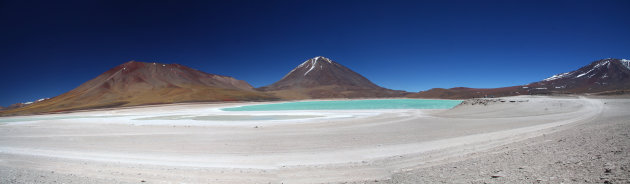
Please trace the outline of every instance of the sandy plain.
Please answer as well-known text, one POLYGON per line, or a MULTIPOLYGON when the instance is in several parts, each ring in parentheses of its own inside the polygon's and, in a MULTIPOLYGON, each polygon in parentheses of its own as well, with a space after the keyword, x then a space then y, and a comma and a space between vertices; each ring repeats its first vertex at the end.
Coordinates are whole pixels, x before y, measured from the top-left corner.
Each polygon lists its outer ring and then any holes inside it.
MULTIPOLYGON (((219 108, 259 103, 191 104, 114 109, 63 114, 3 118, 0 130, 0 183, 342 183, 346 182, 425 183, 445 182, 452 183, 522 181, 506 179, 511 177, 504 174, 495 178, 495 171, 481 172, 475 170, 463 171, 462 179, 443 171, 457 164, 477 168, 490 167, 498 162, 514 162, 514 160, 493 160, 496 154, 527 148, 520 146, 508 146, 514 149, 507 149, 505 145, 530 145, 541 142, 540 137, 551 135, 574 135, 577 127, 629 116, 630 101, 623 99, 596 99, 580 97, 550 97, 520 96, 483 104, 468 103, 449 110, 370 110, 226 112, 219 108), (473 166, 466 162, 487 157, 490 161, 473 166), (278 120, 248 118, 251 116, 273 117, 278 120), (604 111, 613 113, 608 117, 604 111)), ((566 148, 577 152, 593 150, 566 148)), ((523 160, 522 167, 534 162, 523 160)), ((525 183, 537 182, 539 178, 534 178, 525 183)), ((614 125, 609 127, 623 131, 614 125)), ((539 149, 535 146, 526 149, 539 149)))

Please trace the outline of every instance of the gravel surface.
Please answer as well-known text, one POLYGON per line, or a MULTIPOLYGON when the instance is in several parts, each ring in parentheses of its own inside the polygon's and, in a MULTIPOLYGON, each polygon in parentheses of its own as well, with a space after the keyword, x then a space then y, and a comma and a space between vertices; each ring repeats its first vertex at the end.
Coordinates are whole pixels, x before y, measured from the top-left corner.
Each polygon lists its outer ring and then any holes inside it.
POLYGON ((390 180, 380 181, 390 183, 630 183, 630 100, 624 99, 606 99, 604 113, 592 120, 569 126, 558 132, 510 144, 481 153, 465 156, 470 158, 465 160, 429 167, 394 174, 390 180))
POLYGON ((75 174, 64 174, 56 173, 53 171, 42 171, 30 169, 25 169, 17 167, 12 167, 0 166, 0 172, 2 176, 0 179, 0 183, 4 184, 13 183, 54 183, 77 184, 100 183, 121 183, 111 179, 101 179, 90 177, 83 176, 79 176, 75 174))

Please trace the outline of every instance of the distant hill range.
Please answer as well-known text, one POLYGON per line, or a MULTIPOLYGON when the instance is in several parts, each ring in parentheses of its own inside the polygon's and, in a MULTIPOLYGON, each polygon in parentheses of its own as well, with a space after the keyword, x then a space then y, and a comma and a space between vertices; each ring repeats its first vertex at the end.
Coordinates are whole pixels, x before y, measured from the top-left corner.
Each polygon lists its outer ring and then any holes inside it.
POLYGON ((206 73, 178 64, 150 63, 131 61, 115 67, 70 91, 50 99, 24 106, 4 111, 0 114, 8 115, 27 114, 101 108, 170 103, 185 102, 231 101, 248 101, 273 100, 278 98, 255 90, 247 82, 230 77, 206 73))
POLYGON ((13 104, 7 107, 0 107, 0 110, 7 110, 14 109, 26 106, 32 105, 32 104, 41 102, 48 99, 49 98, 43 98, 32 102, 28 102, 20 103, 13 104))
POLYGON ((387 89, 375 84, 363 76, 340 64, 322 56, 318 56, 302 63, 273 84, 255 89, 247 82, 230 77, 206 73, 178 64, 167 64, 130 61, 113 68, 91 80, 68 92, 49 99, 42 99, 34 102, 20 103, 1 108, 0 116, 57 112, 88 109, 187 102, 232 101, 264 101, 284 99, 360 98, 377 98, 392 97, 460 99, 482 97, 495 97, 534 94, 616 94, 630 91, 630 60, 620 59, 605 59, 594 62, 577 70, 555 75, 541 81, 518 86, 485 89, 460 87, 447 89, 436 88, 416 93, 387 89))
POLYGON ((498 88, 487 88, 489 89, 459 87, 450 89, 436 88, 407 95, 407 97, 418 98, 464 98, 487 97, 498 97, 503 96, 526 95, 549 94, 610 94, 627 93, 630 88, 630 60, 609 58, 596 61, 577 70, 555 75, 541 81, 532 83, 526 85, 498 88))
POLYGON ((317 56, 302 63, 288 73, 280 80, 270 85, 258 88, 259 90, 267 92, 284 99, 332 98, 365 98, 394 97, 401 97, 407 92, 388 89, 378 86, 363 76, 344 66, 336 62, 321 56, 317 56))

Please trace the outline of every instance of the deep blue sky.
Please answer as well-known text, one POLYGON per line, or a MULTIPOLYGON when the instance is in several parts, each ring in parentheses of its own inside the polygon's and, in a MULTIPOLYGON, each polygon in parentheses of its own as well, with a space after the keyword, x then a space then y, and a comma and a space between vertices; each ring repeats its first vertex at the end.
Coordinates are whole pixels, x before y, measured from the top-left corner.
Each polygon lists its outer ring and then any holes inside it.
POLYGON ((5 106, 15 103, 55 96, 70 90, 115 66, 130 60, 183 64, 205 72, 226 75, 245 80, 256 87, 267 85, 278 80, 298 64, 312 57, 321 55, 332 59, 350 68, 383 87, 411 91, 425 90, 436 87, 447 88, 461 86, 484 88, 518 85, 537 81, 557 73, 570 71, 602 58, 630 58, 630 0, 615 1, 530 1, 363 1, 187 1, 46 1, 0 0, 0 69, 1 85, 0 105, 5 106))

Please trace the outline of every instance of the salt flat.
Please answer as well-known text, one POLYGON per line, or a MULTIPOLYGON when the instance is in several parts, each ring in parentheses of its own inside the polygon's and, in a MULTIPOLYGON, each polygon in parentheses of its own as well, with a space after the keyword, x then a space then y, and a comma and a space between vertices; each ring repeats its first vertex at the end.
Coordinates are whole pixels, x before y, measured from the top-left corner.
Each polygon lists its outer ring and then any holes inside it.
POLYGON ((389 181, 392 175, 430 166, 445 164, 455 160, 464 160, 471 154, 482 152, 501 146, 569 128, 575 124, 592 121, 601 114, 605 106, 603 100, 571 97, 561 98, 521 96, 510 98, 513 102, 495 102, 484 105, 462 105, 450 110, 346 110, 302 111, 226 112, 219 108, 260 103, 194 104, 169 105, 33 116, 19 118, 37 118, 32 121, 21 120, 5 121, 0 127, 0 172, 0 178, 14 178, 6 181, 45 183, 61 182, 70 183, 137 183, 143 181, 153 183, 302 183, 357 182, 378 180, 389 181), (238 117, 247 116, 284 116, 276 120, 242 120, 231 118, 224 120, 197 120, 184 117, 217 115, 238 117))

